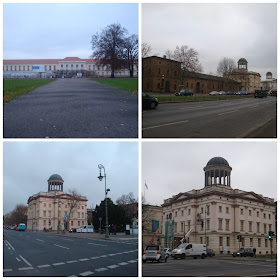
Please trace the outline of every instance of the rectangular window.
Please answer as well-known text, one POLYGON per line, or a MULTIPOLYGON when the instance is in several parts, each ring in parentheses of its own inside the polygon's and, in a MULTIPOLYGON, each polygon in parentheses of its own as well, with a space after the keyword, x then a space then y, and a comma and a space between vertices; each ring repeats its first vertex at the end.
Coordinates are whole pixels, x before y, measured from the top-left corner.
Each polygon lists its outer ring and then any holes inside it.
POLYGON ((10 66, 10 71, 12 71, 12 66, 10 66))
POLYGON ((258 221, 257 226, 257 233, 261 232, 260 231, 260 223, 258 221))
POLYGON ((6 71, 8 71, 8 66, 6 66, 6 71))
POLYGON ((82 225, 84 225, 84 221, 82 221, 82 225))
POLYGON ((265 239, 265 247, 268 247, 268 241, 269 240, 265 239))
POLYGON ((222 206, 219 206, 219 213, 222 213, 222 206))
POLYGON ((202 206, 201 208, 201 214, 203 214, 203 210, 204 210, 202 206))
POLYGON ((249 216, 252 216, 252 212, 253 211, 249 210, 249 216))
POLYGON ((14 70, 16 71, 16 66, 14 66, 14 70))
POLYGON ((185 231, 184 230, 184 224, 185 223, 181 222, 181 232, 185 231))
POLYGON ((268 225, 264 224, 264 233, 267 233, 267 226, 268 225))
POLYGON ((51 208, 51 204, 49 204, 49 208, 51 208))
POLYGON ((188 221, 188 230, 190 230, 190 223, 192 222, 188 221))
POLYGON ((250 247, 253 247, 253 238, 250 238, 250 247))
POLYGON ((257 217, 259 217, 259 211, 257 211, 257 217))
POLYGON ((29 66, 27 66, 27 70, 29 71, 29 66))
POLYGON ((23 71, 25 71, 25 66, 23 66, 23 71))
POLYGON ((270 223, 269 225, 269 231, 271 231, 271 229, 272 225, 270 223))
POLYGON ((43 225, 46 226, 46 220, 43 220, 43 225))
POLYGON ((203 237, 200 237, 200 244, 203 244, 203 237))
POLYGON ((43 216, 46 217, 46 211, 43 211, 43 216))
POLYGON ((230 220, 226 220, 226 230, 230 231, 229 230, 229 224, 230 220))
POLYGON ((188 209, 188 215, 192 214, 191 213, 191 209, 188 209))
POLYGON ((48 211, 48 217, 51 217, 51 211, 48 211))
POLYGON ((89 65, 89 70, 91 70, 91 65, 89 65))
POLYGON ((73 221, 70 222, 71 226, 73 226, 73 221))
POLYGON ((54 70, 56 70, 56 66, 54 66, 54 70))
POLYGON ((49 67, 49 70, 51 70, 51 64, 49 67))
POLYGON ((174 225, 174 231, 177 232, 177 222, 175 222, 174 225))
POLYGON ((84 218, 84 213, 82 211, 82 218, 84 218))
POLYGON ((240 221, 240 231, 244 231, 244 221, 240 221))
POLYGON ((230 246, 230 237, 227 237, 227 246, 230 246))
POLYGON ((77 216, 77 218, 80 218, 80 213, 78 211, 77 216))
POLYGON ((249 221, 249 232, 252 232, 252 221, 249 221))
POLYGON ((261 238, 258 238, 258 247, 261 247, 261 238))
POLYGON ((266 219, 266 213, 264 213, 264 219, 266 219))
POLYGON ((80 226, 80 221, 78 221, 78 226, 80 226))
POLYGON ((175 217, 177 217, 177 210, 175 213, 175 217))
POLYGON ((229 207, 226 207, 226 213, 229 214, 229 207))
POLYGON ((45 206, 43 207, 46 207, 46 203, 42 204, 45 206))
POLYGON ((222 219, 219 219, 219 230, 222 230, 222 219))
POLYGON ((184 215, 184 211, 182 209, 181 214, 182 218, 184 215))
POLYGON ((207 230, 210 230, 210 220, 208 218, 207 223, 207 230))
POLYGON ((19 71, 21 71, 21 66, 19 66, 19 71))
POLYGON ((271 218, 271 214, 268 214, 269 218, 270 220, 271 218))
POLYGON ((243 215, 243 209, 241 207, 240 212, 240 214, 243 215))
POLYGON ((219 237, 219 246, 223 246, 223 237, 219 237))

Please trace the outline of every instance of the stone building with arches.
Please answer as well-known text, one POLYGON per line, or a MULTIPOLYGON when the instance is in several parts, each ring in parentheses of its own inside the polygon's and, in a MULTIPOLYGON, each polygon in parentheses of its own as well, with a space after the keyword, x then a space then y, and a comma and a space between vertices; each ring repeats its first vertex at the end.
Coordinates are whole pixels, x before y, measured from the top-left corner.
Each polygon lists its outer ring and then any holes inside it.
POLYGON ((27 224, 27 230, 38 231, 45 229, 52 230, 57 230, 57 226, 60 230, 76 228, 87 224, 87 198, 83 196, 73 196, 73 194, 68 194, 63 191, 64 185, 64 181, 61 176, 57 174, 52 174, 48 180, 48 192, 40 192, 29 197, 28 201, 27 224), (68 225, 68 219, 71 205, 74 200, 77 201, 76 206, 71 212, 68 225))
POLYGON ((228 79, 226 81, 224 78, 216 76, 182 70, 180 62, 174 60, 168 59, 164 56, 163 58, 155 56, 151 56, 142 59, 143 66, 143 74, 142 72, 143 80, 142 82, 143 86, 143 91, 150 92, 161 92, 174 93, 183 89, 189 89, 196 93, 208 94, 212 91, 238 91, 240 87, 240 82, 228 79))
MULTIPOLYGON (((221 157, 215 157, 210 159, 204 168, 204 174, 205 180, 203 189, 194 189, 186 192, 182 192, 169 198, 165 199, 163 204, 161 205, 162 213, 160 220, 162 227, 160 232, 155 240, 160 239, 160 243, 168 247, 176 247, 188 231, 193 230, 187 241, 194 243, 205 243, 218 254, 230 254, 239 249, 238 234, 243 237, 240 248, 256 248, 256 254, 270 254, 270 242, 268 238, 268 231, 276 232, 276 204, 272 198, 265 197, 252 191, 249 192, 238 189, 233 189, 231 185, 231 175, 232 169, 227 160, 221 157)), ((274 255, 277 251, 276 238, 274 238, 272 246, 274 255)))
POLYGON ((271 72, 267 72, 266 75, 266 80, 261 81, 261 88, 267 90, 277 90, 277 79, 275 78, 273 78, 273 76, 271 72))

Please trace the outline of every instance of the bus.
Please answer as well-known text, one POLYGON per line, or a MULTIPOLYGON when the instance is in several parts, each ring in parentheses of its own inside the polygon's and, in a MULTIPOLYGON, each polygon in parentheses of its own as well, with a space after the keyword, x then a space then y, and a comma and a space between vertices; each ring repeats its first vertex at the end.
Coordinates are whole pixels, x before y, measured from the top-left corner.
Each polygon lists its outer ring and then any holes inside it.
POLYGON ((18 231, 25 231, 26 229, 26 225, 23 223, 22 223, 18 225, 18 231))

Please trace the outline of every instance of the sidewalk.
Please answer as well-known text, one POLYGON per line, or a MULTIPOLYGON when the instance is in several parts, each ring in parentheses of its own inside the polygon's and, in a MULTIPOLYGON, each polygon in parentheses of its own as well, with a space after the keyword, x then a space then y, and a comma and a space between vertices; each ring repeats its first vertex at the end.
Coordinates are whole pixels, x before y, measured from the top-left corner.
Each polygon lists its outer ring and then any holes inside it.
POLYGON ((71 233, 67 232, 63 233, 61 230, 58 234, 57 231, 47 232, 42 231, 42 233, 55 235, 65 237, 67 236, 68 237, 84 239, 99 239, 117 241, 115 240, 122 241, 127 241, 134 240, 138 240, 138 235, 136 234, 131 235, 127 235, 124 233, 118 233, 115 235, 110 234, 109 237, 110 238, 105 238, 105 234, 93 233, 77 233, 75 232, 71 233))
POLYGON ((241 261, 245 262, 246 261, 267 261, 276 262, 276 257, 274 254, 272 261, 270 255, 259 255, 255 257, 233 257, 229 254, 230 255, 217 255, 213 257, 219 259, 224 260, 228 260, 241 261))

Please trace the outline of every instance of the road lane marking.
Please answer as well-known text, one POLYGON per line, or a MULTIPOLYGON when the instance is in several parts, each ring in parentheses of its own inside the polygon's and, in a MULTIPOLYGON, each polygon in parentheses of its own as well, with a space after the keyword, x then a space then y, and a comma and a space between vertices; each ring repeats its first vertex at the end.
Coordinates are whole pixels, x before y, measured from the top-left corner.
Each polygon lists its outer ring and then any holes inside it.
POLYGON ((66 261, 66 263, 75 263, 79 261, 76 260, 72 260, 70 261, 66 261))
POLYGON ((56 266, 57 266, 65 264, 64 262, 59 262, 61 263, 54 263, 51 265, 56 266))
POLYGON ((90 259, 98 259, 100 257, 90 257, 90 259))
POLYGON ((69 248, 55 244, 52 245, 66 249, 71 249, 69 248))
POLYGON ((134 263, 139 261, 137 260, 131 260, 126 262, 130 263, 134 263))
POLYGON ((123 263, 118 263, 118 265, 123 265, 121 266, 128 265, 128 263, 126 262, 121 262, 123 263))
POLYGON ((44 265, 39 265, 36 267, 41 268, 50 267, 52 265, 46 264, 44 265))
POLYGON ((83 258, 85 259, 79 259, 79 261, 86 261, 90 259, 87 258, 83 258))
POLYGON ((189 120, 187 120, 183 121, 176 122, 165 124, 149 127, 144 128, 141 130, 146 130, 160 127, 172 125, 178 124, 186 122, 189 122, 189 120))
POLYGON ((25 263, 31 267, 32 265, 24 258, 20 255, 19 256, 25 263))
POLYGON ((101 258, 108 257, 108 255, 103 255, 101 256, 99 257, 101 258))
POLYGON ((11 244, 6 240, 5 239, 6 243, 10 246, 7 248, 11 247, 14 252, 15 250, 11 244))
POLYGON ((17 261, 20 262, 21 260, 20 259, 16 257, 17 261))
POLYGON ((13 270, 11 269, 3 269, 3 272, 11 272, 13 270))
POLYGON ((106 266, 111 269, 112 269, 120 266, 116 265, 112 265, 110 266, 106 266))
POLYGON ((98 268, 100 269, 96 269, 94 270, 99 272, 108 270, 108 268, 98 268))
POLYGON ((74 240, 69 239, 65 238, 62 239, 67 240, 73 242, 74 240))
POLYGON ((93 274, 94 274, 94 272, 88 271, 78 274, 82 276, 87 276, 93 274))
POLYGON ((35 239, 41 242, 45 242, 44 241, 40 239, 35 239))
POLYGON ((109 246, 107 245, 99 244, 95 243, 87 243, 89 244, 99 246, 109 246))
POLYGON ((230 111, 222 113, 217 114, 219 115, 222 115, 232 113, 240 111, 238 110, 233 110, 235 111, 230 111))
POLYGON ((22 268, 18 268, 18 270, 33 270, 35 268, 31 267, 26 267, 22 268))
POLYGON ((116 254, 108 254, 108 256, 114 256, 116 254))

